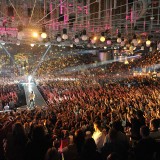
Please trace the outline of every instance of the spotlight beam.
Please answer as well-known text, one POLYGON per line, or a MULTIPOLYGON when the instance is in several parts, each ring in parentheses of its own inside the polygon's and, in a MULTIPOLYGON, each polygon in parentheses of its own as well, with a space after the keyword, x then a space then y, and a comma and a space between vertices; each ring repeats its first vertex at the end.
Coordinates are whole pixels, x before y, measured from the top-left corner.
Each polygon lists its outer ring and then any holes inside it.
POLYGON ((11 0, 8 1, 12 4, 11 5, 15 11, 15 12, 22 23, 23 24, 22 18, 21 18, 16 9, 11 0))
POLYGON ((36 4, 37 0, 35 0, 32 11, 31 16, 29 20, 29 25, 31 22, 31 21, 34 11, 36 4))
POLYGON ((33 70, 32 75, 34 76, 37 71, 44 60, 44 59, 51 47, 51 45, 49 45, 42 57, 39 62, 36 68, 33 70))
POLYGON ((17 64, 16 63, 11 55, 5 47, 0 43, 0 45, 9 57, 11 59, 13 63, 13 65, 14 63, 19 72, 20 74, 20 71, 17 64))
POLYGON ((146 68, 142 67, 144 68, 139 67, 135 68, 135 71, 141 69, 141 70, 148 69, 151 71, 155 71, 159 69, 160 69, 160 64, 153 64, 155 65, 151 65, 144 67, 146 68))
MULTIPOLYGON (((80 65, 76 67, 69 67, 57 73, 62 73, 62 74, 66 72, 74 72, 82 70, 85 70, 91 68, 95 68, 103 65, 108 64, 115 62, 119 62, 119 60, 111 60, 102 62, 97 63, 93 63, 88 65, 80 65)), ((138 55, 137 56, 133 56, 127 57, 127 59, 137 58, 141 57, 138 55)), ((122 58, 121 61, 125 61, 126 59, 126 58, 122 58)))
POLYGON ((60 7, 65 1, 66 3, 66 0, 63 1, 63 2, 58 5, 48 13, 43 17, 34 24, 36 24, 43 20, 45 18, 50 14, 56 10, 56 8, 60 7))

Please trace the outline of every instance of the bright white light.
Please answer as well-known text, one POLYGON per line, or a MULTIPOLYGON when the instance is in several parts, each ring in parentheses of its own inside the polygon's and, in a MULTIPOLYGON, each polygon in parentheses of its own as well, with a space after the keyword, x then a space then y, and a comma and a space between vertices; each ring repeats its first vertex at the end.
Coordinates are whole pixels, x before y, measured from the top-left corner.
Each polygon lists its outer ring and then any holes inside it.
POLYGON ((29 83, 28 87, 28 91, 31 92, 32 91, 32 87, 29 83))
POLYGON ((57 42, 61 42, 62 41, 61 37, 57 37, 57 42))
POLYGON ((151 53, 153 49, 152 48, 151 46, 149 49, 149 50, 151 53))
POLYGON ((79 39, 77 38, 76 37, 74 41, 76 42, 74 43, 79 43, 79 39))
POLYGON ((65 41, 66 40, 68 39, 68 35, 67 34, 63 34, 62 37, 65 41))
POLYGON ((32 76, 30 74, 28 77, 28 82, 30 83, 32 79, 32 76))
POLYGON ((41 38, 45 39, 46 37, 47 39, 47 35, 44 31, 41 35, 41 38))
POLYGON ((148 48, 151 44, 151 41, 149 40, 146 41, 146 45, 148 48))
POLYGON ((93 39, 95 42, 97 39, 96 35, 93 39))
POLYGON ((104 36, 101 36, 100 39, 101 42, 105 42, 105 40, 106 40, 104 36))
POLYGON ((129 64, 129 63, 126 57, 125 58, 124 64, 127 64, 125 65, 129 64))
POLYGON ((34 47, 35 44, 31 44, 31 47, 34 47))
POLYGON ((46 47, 52 44, 49 42, 45 43, 45 45, 46 47))
POLYGON ((73 46, 73 44, 70 44, 71 49, 73 46))
POLYGON ((20 41, 16 41, 18 42, 15 44, 20 45, 20 41))
POLYGON ((128 48, 125 47, 122 49, 126 50, 128 48))
POLYGON ((121 38, 117 38, 117 43, 121 43, 122 39, 121 41, 121 38))
POLYGON ((133 50, 136 50, 136 47, 134 47, 133 50))
POLYGON ((83 35, 82 38, 83 41, 86 41, 88 39, 87 35, 83 35))
POLYGON ((37 32, 33 32, 32 35, 35 39, 36 38, 38 37, 38 33, 37 32))

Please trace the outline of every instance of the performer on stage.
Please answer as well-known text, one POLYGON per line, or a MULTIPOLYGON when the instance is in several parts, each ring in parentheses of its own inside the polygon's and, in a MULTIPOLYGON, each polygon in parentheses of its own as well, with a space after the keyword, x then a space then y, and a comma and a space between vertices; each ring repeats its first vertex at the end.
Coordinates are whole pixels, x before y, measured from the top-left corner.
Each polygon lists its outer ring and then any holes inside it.
POLYGON ((33 91, 31 91, 31 93, 29 95, 29 102, 30 100, 29 106, 30 108, 34 108, 35 104, 35 95, 33 91))

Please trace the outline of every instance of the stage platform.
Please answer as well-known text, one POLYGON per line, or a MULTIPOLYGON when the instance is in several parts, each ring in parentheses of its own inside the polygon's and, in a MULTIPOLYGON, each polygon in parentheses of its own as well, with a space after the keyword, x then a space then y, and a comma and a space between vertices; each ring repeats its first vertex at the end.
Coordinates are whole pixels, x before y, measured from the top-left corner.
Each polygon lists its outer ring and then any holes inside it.
POLYGON ((29 106, 29 95, 31 91, 33 91, 35 95, 35 106, 42 107, 43 106, 47 106, 47 105, 44 99, 38 89, 35 83, 23 83, 25 94, 26 98, 27 106, 29 106))

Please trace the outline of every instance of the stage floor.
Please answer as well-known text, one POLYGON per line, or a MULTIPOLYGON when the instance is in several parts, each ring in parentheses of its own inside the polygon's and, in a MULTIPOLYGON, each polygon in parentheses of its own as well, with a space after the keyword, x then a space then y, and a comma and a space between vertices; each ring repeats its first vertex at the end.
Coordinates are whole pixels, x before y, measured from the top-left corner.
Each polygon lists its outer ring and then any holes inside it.
POLYGON ((33 91, 35 95, 35 106, 39 107, 46 106, 47 106, 47 105, 44 99, 39 91, 37 87, 34 83, 23 83, 24 88, 25 92, 26 99, 27 105, 28 107, 29 105, 29 95, 31 91, 33 91))

